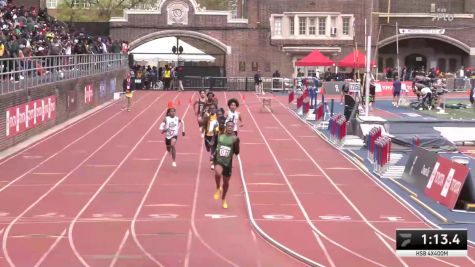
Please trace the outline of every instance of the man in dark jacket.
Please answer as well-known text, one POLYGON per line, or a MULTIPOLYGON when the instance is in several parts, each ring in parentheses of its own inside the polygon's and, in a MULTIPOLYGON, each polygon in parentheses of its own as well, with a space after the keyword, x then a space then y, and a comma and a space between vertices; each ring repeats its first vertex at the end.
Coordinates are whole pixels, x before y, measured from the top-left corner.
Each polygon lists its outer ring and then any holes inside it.
POLYGON ((261 94, 265 94, 263 90, 262 81, 262 79, 260 71, 259 71, 255 74, 254 79, 255 83, 255 87, 256 93, 261 94))

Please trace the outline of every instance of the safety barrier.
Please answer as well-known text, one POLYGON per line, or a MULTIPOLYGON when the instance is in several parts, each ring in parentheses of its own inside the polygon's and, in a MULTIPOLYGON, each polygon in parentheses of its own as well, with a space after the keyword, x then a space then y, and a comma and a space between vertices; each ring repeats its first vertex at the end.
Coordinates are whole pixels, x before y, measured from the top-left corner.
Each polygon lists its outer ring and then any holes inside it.
POLYGON ((371 162, 373 162, 374 156, 375 143, 378 138, 382 136, 382 129, 379 127, 375 127, 371 129, 366 137, 366 142, 368 149, 367 159, 371 162))
MULTIPOLYGON (((186 76, 181 78, 183 86, 185 90, 203 90, 234 91, 255 91, 255 83, 253 77, 210 77, 190 76, 186 76)), ((292 80, 287 78, 266 78, 262 77, 262 88, 266 91, 289 91, 293 89, 292 80)))
POLYGON ((420 140, 419 136, 415 135, 412 139, 412 146, 413 148, 421 146, 420 145, 420 140))
POLYGON ((48 83, 54 83, 60 81, 70 80, 126 68, 128 60, 127 56, 122 54, 78 54, 74 55, 42 56, 19 58, 10 58, 0 59, 0 75, 2 79, 0 79, 0 95, 10 93, 15 91, 32 89, 48 83))
POLYGON ((325 106, 323 102, 319 102, 321 103, 318 103, 316 108, 315 111, 315 120, 318 122, 322 121, 324 119, 325 111, 324 106, 325 106))
POLYGON ((347 133, 347 122, 345 117, 341 114, 336 114, 330 118, 328 126, 328 130, 330 131, 330 140, 335 143, 341 145, 347 133))
POLYGON ((374 171, 381 174, 387 171, 389 167, 391 150, 392 143, 391 138, 390 138, 386 136, 381 136, 376 139, 375 144, 373 157, 374 171))

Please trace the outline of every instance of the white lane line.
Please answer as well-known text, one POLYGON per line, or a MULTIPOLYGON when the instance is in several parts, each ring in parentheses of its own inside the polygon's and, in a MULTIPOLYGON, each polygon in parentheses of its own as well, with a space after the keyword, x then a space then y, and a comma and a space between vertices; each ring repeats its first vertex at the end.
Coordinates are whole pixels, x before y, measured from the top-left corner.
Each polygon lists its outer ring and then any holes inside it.
MULTIPOLYGON (((53 186, 45 193, 41 196, 33 203, 22 212, 13 220, 9 224, 5 230, 2 240, 2 249, 5 259, 10 266, 15 266, 12 260, 9 255, 7 247, 9 233, 14 225, 18 222, 18 220, 22 217, 32 209, 39 203, 44 199, 54 190, 58 187, 77 170, 87 162, 91 158, 96 154, 112 140, 118 135, 126 129, 136 118, 140 116, 158 101, 163 95, 158 96, 151 104, 138 114, 114 134, 107 139, 104 143, 95 150, 75 167, 66 175, 53 186)), ((13 183, 16 179, 15 180, 10 183, 13 183)), ((7 187, 3 187, 3 189, 7 187)))
POLYGON ((112 261, 109 266, 109 267, 113 267, 116 263, 123 249, 128 238, 130 232, 128 228, 121 242, 120 243, 119 247, 117 251, 114 255, 114 257, 112 261))
POLYGON ((49 255, 55 248, 59 243, 61 240, 61 239, 65 237, 66 231, 68 229, 64 229, 62 233, 57 237, 55 241, 52 245, 42 256, 34 266, 35 267, 39 267, 49 255))

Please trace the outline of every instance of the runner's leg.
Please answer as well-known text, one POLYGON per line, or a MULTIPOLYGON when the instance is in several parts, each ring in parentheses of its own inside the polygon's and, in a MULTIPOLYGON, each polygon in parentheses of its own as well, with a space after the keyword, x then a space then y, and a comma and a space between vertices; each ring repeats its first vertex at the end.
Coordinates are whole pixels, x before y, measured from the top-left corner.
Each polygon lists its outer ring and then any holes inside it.
POLYGON ((214 197, 215 200, 217 200, 220 198, 221 190, 221 180, 223 169, 224 168, 220 165, 218 163, 215 167, 215 174, 216 190, 213 197, 214 197))

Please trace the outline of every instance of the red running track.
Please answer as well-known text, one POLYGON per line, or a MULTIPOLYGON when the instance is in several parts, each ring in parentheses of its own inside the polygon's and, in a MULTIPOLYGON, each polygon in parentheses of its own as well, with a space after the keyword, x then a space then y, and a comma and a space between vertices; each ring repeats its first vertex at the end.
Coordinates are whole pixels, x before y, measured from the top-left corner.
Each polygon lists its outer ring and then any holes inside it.
POLYGON ((132 112, 120 112, 120 105, 113 104, 44 139, 0 162, 0 234, 2 242, 0 266, 301 266, 306 265, 293 257, 315 265, 337 266, 475 266, 472 258, 452 259, 398 259, 393 253, 395 229, 401 227, 430 227, 425 222, 347 160, 290 113, 283 105, 274 104, 274 113, 260 112, 259 100, 254 94, 218 93, 219 102, 224 104, 231 97, 247 100, 240 108, 245 125, 240 131, 242 154, 235 161, 228 200, 230 208, 224 211, 212 197, 214 190, 214 177, 189 101, 197 95, 190 92, 137 92, 132 112), (158 125, 163 119, 166 103, 172 100, 178 104, 178 115, 185 118, 187 137, 179 137, 177 146, 178 168, 172 168, 170 157, 165 153, 164 138, 159 132, 158 125))

